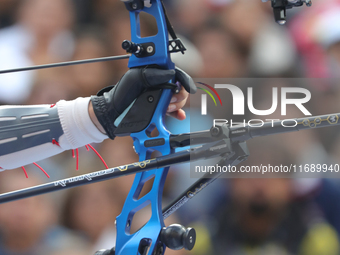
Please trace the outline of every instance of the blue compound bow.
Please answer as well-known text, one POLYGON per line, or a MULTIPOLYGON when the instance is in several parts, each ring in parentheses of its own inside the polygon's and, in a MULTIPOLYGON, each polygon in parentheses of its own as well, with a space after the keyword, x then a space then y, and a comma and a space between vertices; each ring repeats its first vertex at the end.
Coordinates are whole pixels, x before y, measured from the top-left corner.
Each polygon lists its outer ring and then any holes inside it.
MULTIPOLYGON (((279 125, 269 130, 266 125, 261 129, 254 130, 250 128, 230 128, 226 126, 192 134, 172 135, 164 128, 163 119, 173 93, 172 89, 160 89, 143 93, 134 103, 118 126, 115 132, 117 136, 131 135, 134 141, 135 150, 138 154, 140 162, 116 168, 101 171, 38 186, 27 189, 0 195, 0 203, 7 202, 49 192, 105 180, 129 174, 137 173, 121 213, 116 220, 117 232, 116 246, 110 250, 97 251, 96 255, 125 255, 129 254, 144 255, 163 255, 166 247, 177 250, 183 248, 190 250, 195 246, 195 231, 177 224, 165 227, 163 219, 167 217, 219 176, 205 176, 189 188, 177 199, 162 211, 162 195, 164 185, 170 165, 198 159, 221 156, 221 163, 229 165, 235 165, 247 159, 248 153, 245 141, 256 136, 288 132, 279 125), (131 227, 134 215, 147 206, 151 206, 151 217, 142 228, 131 234, 131 227), (183 147, 192 144, 206 144, 194 150, 190 150, 174 153, 175 147, 183 147), (145 183, 154 178, 151 190, 144 197, 139 197, 145 183), (159 151, 163 156, 154 159, 150 159, 152 151, 159 151), (150 135, 153 129, 158 129, 159 134, 156 138, 150 135), (140 108, 144 111, 142 115, 140 108)), ((171 60, 170 54, 176 52, 182 52, 186 50, 182 43, 177 37, 167 17, 162 0, 122 0, 130 13, 131 27, 131 41, 124 41, 122 46, 130 54, 121 56, 82 61, 77 61, 1 71, 0 73, 16 72, 61 66, 129 58, 129 68, 148 66, 157 66, 163 69, 174 69, 175 65, 171 60), (154 36, 142 38, 139 15, 142 11, 153 16, 157 22, 158 33, 154 36), (169 40, 169 33, 173 40, 169 40)), ((301 6, 304 2, 310 5, 310 0, 272 0, 272 5, 276 21, 281 24, 286 18, 286 8, 301 6)), ((340 124, 327 121, 330 116, 335 116, 338 121, 340 114, 321 117, 317 119, 323 120, 318 127, 328 126, 328 124, 340 124)), ((302 123, 313 122, 315 117, 308 120, 299 120, 299 125, 296 130, 311 128, 302 123)))

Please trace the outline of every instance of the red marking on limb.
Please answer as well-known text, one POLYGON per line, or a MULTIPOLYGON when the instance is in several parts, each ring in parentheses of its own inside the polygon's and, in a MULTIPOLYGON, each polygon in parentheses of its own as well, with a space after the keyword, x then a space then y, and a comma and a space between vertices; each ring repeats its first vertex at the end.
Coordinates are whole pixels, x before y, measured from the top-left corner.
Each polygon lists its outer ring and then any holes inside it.
POLYGON ((89 149, 88 145, 85 145, 85 146, 87 150, 88 152, 89 150, 89 149))
POLYGON ((93 150, 103 163, 105 165, 106 169, 110 169, 109 168, 105 161, 99 153, 94 149, 92 145, 88 144, 89 147, 93 150))
POLYGON ((76 171, 80 170, 79 169, 79 153, 78 149, 72 149, 72 157, 75 158, 76 158, 76 171))
POLYGON ((56 106, 56 104, 53 104, 49 107, 52 108, 56 106))
POLYGON ((54 139, 52 140, 52 144, 56 145, 60 147, 60 146, 59 142, 54 139))
POLYGON ((79 169, 79 152, 77 148, 76 150, 76 171, 80 170, 79 169))
POLYGON ((21 167, 24 172, 24 173, 27 179, 28 178, 29 178, 26 170, 24 166, 21 167))
POLYGON ((37 167, 49 178, 51 177, 47 174, 47 173, 41 166, 36 163, 32 163, 37 167))

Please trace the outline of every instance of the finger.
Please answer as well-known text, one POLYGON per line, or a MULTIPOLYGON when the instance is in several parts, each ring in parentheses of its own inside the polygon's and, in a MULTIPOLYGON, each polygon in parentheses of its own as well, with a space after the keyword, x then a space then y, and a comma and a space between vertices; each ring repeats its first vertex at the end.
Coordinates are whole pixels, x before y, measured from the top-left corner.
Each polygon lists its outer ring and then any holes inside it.
POLYGON ((186 100, 184 100, 178 103, 175 103, 169 104, 167 111, 168 112, 174 112, 178 110, 179 110, 185 106, 186 102, 186 100))
POLYGON ((184 110, 180 109, 180 110, 173 112, 168 112, 167 115, 175 118, 179 120, 183 120, 186 119, 186 114, 184 110))
POLYGON ((183 101, 186 102, 189 95, 189 94, 182 86, 181 89, 179 93, 178 94, 174 94, 172 98, 170 103, 179 103, 183 101))

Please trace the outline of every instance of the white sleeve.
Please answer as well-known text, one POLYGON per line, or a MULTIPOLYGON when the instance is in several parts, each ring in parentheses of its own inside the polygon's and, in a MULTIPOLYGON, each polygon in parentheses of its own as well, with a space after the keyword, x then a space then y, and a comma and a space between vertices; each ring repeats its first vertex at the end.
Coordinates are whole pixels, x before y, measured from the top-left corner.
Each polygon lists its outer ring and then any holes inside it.
POLYGON ((47 143, 9 154, 0 156, 0 170, 17 168, 58 154, 66 150, 73 149, 92 143, 99 143, 109 137, 99 131, 91 120, 88 111, 88 107, 90 98, 77 98, 76 100, 70 101, 59 101, 56 105, 61 125, 63 130, 63 134, 59 139, 59 145, 47 143))
POLYGON ((66 101, 62 100, 57 103, 58 113, 64 133, 60 140, 60 145, 64 150, 73 149, 95 142, 95 143, 99 143, 108 137, 104 134, 99 131, 90 118, 88 111, 88 107, 90 98, 78 98, 73 101, 66 101))

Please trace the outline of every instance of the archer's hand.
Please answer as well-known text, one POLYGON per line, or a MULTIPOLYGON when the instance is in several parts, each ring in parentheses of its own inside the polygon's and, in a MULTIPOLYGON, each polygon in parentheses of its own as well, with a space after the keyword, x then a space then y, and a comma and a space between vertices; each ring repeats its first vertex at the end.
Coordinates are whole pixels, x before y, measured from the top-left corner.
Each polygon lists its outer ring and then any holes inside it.
POLYGON ((174 78, 180 83, 183 87, 178 94, 174 95, 168 109, 168 114, 179 119, 184 119, 185 115, 184 111, 180 109, 184 106, 188 96, 188 92, 192 93, 196 93, 196 87, 191 77, 181 70, 180 69, 172 70, 165 70, 154 68, 135 68, 129 70, 115 86, 108 87, 100 91, 97 96, 92 96, 89 112, 92 119, 100 131, 104 131, 111 139, 115 138, 114 132, 116 128, 114 122, 134 100, 146 90, 166 83, 174 78))
POLYGON ((182 109, 186 103, 187 99, 188 99, 189 93, 185 90, 183 86, 182 86, 180 91, 178 94, 174 94, 167 110, 167 115, 171 116, 180 120, 184 120, 186 117, 185 111, 183 110, 182 109))

